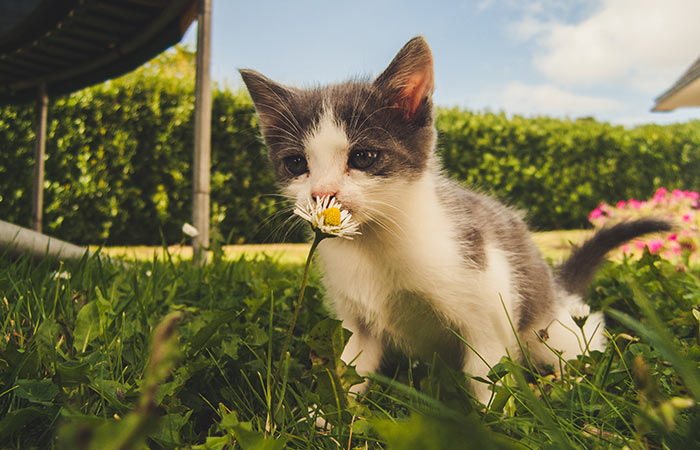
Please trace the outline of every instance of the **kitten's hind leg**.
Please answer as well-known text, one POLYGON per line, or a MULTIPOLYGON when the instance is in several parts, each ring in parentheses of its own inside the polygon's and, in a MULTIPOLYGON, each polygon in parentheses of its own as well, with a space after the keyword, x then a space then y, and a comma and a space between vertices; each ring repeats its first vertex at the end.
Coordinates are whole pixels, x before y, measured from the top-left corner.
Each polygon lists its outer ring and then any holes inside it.
POLYGON ((564 294, 561 299, 551 319, 544 323, 537 323, 534 329, 523 333, 522 337, 527 343, 530 354, 534 361, 543 364, 551 365, 558 369, 561 359, 565 360, 575 359, 577 355, 587 353, 591 351, 604 351, 606 346, 606 339, 604 335, 604 319, 601 312, 590 312, 590 307, 576 294, 564 294), (536 337, 535 329, 541 338, 536 337))

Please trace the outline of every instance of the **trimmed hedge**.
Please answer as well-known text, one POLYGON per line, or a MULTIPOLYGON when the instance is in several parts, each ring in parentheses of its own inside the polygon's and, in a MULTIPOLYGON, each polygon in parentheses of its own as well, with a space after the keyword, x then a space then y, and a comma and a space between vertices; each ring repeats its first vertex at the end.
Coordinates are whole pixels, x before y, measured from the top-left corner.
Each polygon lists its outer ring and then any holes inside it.
MULTIPOLYGON (((189 72, 162 75, 159 69, 184 55, 168 55, 154 67, 146 67, 126 76, 50 102, 45 183, 44 232, 77 243, 104 243, 112 245, 154 244, 179 242, 182 238, 181 225, 190 220, 192 195, 191 173, 193 132, 193 82, 189 72)), ((213 92, 211 201, 213 225, 236 242, 274 241, 284 218, 279 212, 282 205, 274 195, 276 188, 258 132, 253 106, 247 95, 217 89, 213 92)), ((33 105, 0 107, 0 218, 25 226, 30 225, 34 132, 32 127, 33 105)), ((290 236, 295 241, 303 238, 298 233, 290 236)))
MULTIPOLYGON (((190 220, 192 143, 193 85, 190 69, 162 70, 172 64, 172 54, 122 78, 50 101, 47 145, 44 232, 73 242, 118 245, 174 243, 182 240, 181 225, 190 220)), ((589 120, 530 119, 449 109, 438 111, 439 146, 448 174, 466 184, 476 186, 528 212, 530 222, 539 230, 586 227, 588 213, 602 201, 611 203, 631 197, 648 198, 659 187, 700 190, 700 121, 668 126, 646 126, 630 129, 589 120)), ((304 239, 300 230, 287 231, 287 206, 278 195, 259 135, 253 107, 247 94, 216 88, 213 97, 212 150, 212 224, 233 243, 304 239)), ((0 218, 25 226, 30 226, 33 159, 33 105, 0 106, 0 218)), ((189 53, 175 56, 189 60, 189 53)))
POLYGON ((587 215, 602 201, 614 204, 620 200, 635 197, 639 199, 649 198, 658 187, 699 190, 700 184, 700 121, 665 126, 647 125, 629 129, 588 119, 570 120, 514 117, 509 119, 503 114, 480 114, 454 109, 440 111, 437 123, 440 133, 439 146, 447 171, 452 177, 488 192, 509 203, 526 211, 533 228, 544 230, 588 227, 587 215))

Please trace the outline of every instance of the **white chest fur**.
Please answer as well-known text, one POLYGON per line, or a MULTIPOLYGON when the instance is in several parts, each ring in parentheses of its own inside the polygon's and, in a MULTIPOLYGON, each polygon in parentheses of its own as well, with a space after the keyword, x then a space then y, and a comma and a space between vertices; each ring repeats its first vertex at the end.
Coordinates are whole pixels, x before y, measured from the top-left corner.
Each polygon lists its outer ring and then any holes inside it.
POLYGON ((514 302, 511 268, 505 254, 494 246, 486 246, 486 268, 470 268, 461 255, 458 234, 445 207, 438 201, 435 185, 435 175, 428 173, 421 180, 410 185, 391 220, 391 230, 373 229, 357 240, 328 239, 318 246, 324 268, 324 280, 330 300, 337 314, 351 329, 359 323, 378 338, 387 337, 411 353, 427 357, 445 343, 451 333, 448 326, 479 346, 490 346, 496 341, 501 351, 512 342, 512 334, 500 298, 512 314, 514 302), (481 343, 483 336, 489 337, 481 343))

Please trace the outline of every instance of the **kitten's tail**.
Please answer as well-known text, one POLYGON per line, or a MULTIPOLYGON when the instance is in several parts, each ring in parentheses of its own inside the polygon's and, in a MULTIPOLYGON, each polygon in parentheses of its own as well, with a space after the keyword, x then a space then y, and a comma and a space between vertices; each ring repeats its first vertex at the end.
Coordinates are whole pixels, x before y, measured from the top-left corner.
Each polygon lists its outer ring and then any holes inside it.
POLYGON ((558 269, 558 277, 561 284, 567 292, 574 294, 583 294, 586 287, 593 277, 607 252, 629 240, 649 233, 667 231, 672 230, 672 225, 666 221, 655 219, 643 219, 634 221, 621 223, 611 227, 601 229, 590 239, 574 251, 570 258, 558 269))

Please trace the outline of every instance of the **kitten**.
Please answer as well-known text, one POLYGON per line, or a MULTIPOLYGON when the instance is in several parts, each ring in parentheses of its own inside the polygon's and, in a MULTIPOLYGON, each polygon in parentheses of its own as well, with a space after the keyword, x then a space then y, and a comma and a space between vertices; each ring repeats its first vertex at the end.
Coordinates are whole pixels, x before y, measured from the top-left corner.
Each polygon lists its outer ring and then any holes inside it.
MULTIPOLYGON (((421 36, 410 40, 375 81, 353 81, 305 90, 282 86, 251 70, 240 70, 255 105, 273 168, 285 194, 297 201, 326 195, 335 196, 360 224, 361 235, 352 240, 337 238, 323 240, 318 249, 323 265, 323 280, 333 310, 353 334, 341 358, 355 365, 360 375, 377 371, 387 346, 395 346, 411 355, 430 362, 435 354, 471 375, 484 377, 506 352, 521 354, 508 315, 534 361, 558 365, 558 356, 541 343, 536 333, 547 332, 547 344, 562 352, 563 359, 573 358, 586 347, 572 316, 588 317, 584 329, 590 350, 604 349, 602 313, 591 313, 580 297, 606 252, 627 240, 646 233, 670 229, 666 222, 644 219, 601 231, 585 244, 555 274, 540 255, 520 214, 489 197, 458 186, 442 173, 435 150, 436 134, 432 101, 433 63, 430 48, 421 36), (468 347, 450 330, 454 330, 469 343, 468 347)), ((472 383, 478 399, 484 403, 490 398, 486 383, 472 383)))

